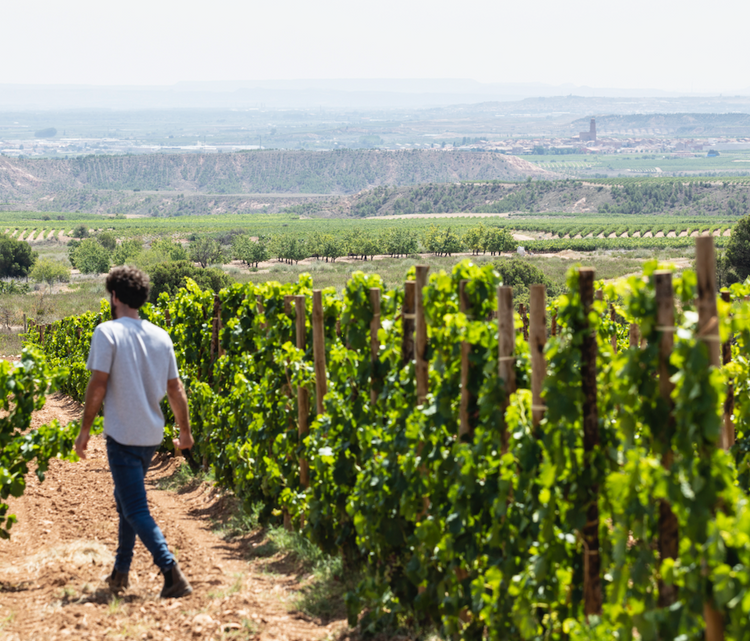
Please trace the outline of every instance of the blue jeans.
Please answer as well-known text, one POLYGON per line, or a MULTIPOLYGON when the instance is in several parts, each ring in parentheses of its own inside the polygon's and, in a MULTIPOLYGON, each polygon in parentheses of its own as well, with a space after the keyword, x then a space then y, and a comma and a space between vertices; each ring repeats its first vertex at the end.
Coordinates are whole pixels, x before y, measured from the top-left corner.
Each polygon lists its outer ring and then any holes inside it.
POLYGON ((108 459, 115 489, 114 494, 119 520, 118 546, 114 566, 118 572, 127 573, 131 565, 136 536, 137 535, 151 554, 155 563, 163 572, 170 569, 176 562, 169 550, 163 534, 151 515, 148 507, 144 480, 152 457, 158 446, 143 447, 122 445, 107 435, 106 442, 108 459))

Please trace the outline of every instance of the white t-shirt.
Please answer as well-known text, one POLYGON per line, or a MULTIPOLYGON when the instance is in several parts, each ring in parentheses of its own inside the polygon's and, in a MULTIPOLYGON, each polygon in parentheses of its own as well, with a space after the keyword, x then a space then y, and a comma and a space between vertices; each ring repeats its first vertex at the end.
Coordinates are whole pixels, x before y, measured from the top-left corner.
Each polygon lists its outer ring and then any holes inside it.
POLYGON ((178 377, 178 371, 172 342, 167 332, 147 321, 128 318, 123 318, 99 324, 95 329, 86 368, 110 374, 104 401, 104 432, 120 444, 138 446, 152 446, 160 444, 163 438, 164 420, 159 403, 167 392, 167 381, 178 377))

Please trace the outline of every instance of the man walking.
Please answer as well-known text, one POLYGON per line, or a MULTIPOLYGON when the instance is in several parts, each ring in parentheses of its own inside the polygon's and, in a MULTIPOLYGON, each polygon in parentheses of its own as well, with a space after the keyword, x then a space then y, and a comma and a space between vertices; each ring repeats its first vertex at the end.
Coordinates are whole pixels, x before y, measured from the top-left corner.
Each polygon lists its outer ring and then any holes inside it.
POLYGON ((189 595, 193 590, 169 550, 165 538, 150 513, 147 502, 144 479, 152 457, 163 438, 164 418, 159 404, 166 394, 180 429, 179 440, 175 439, 175 447, 188 450, 193 445, 186 394, 179 378, 172 342, 166 331, 138 317, 138 310, 147 300, 149 289, 148 275, 137 269, 123 266, 112 269, 106 278, 106 288, 111 298, 112 320, 99 325, 93 334, 87 367, 92 373, 87 387, 81 429, 74 445, 80 458, 85 458, 92 423, 104 402, 104 429, 107 453, 115 489, 114 493, 119 520, 118 546, 113 570, 108 579, 109 587, 115 591, 127 588, 136 535, 141 539, 164 576, 161 598, 175 598, 189 595))

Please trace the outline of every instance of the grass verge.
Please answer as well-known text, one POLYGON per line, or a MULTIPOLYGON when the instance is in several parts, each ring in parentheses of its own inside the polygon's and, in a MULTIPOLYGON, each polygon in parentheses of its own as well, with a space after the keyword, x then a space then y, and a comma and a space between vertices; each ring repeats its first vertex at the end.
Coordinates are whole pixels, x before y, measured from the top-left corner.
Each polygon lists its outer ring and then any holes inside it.
POLYGON ((204 470, 194 474, 186 463, 181 463, 170 476, 162 477, 156 481, 156 487, 161 490, 166 490, 178 492, 190 490, 205 482, 212 483, 214 479, 211 471, 204 472, 204 470))

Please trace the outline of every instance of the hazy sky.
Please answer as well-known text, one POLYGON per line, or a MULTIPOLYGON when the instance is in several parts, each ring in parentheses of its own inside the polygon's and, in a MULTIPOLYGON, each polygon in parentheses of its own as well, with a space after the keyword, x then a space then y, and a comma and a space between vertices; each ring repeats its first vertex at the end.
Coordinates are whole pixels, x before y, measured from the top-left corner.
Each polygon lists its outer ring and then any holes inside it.
POLYGON ((171 84, 179 81, 214 80, 346 78, 469 78, 485 82, 525 82, 726 93, 750 87, 748 23, 750 4, 747 0, 700 2, 693 0, 634 0, 615 2, 580 0, 454 0, 377 0, 253 0, 179 0, 7 0, 3 2, 0 44, 0 83, 47 84, 171 84))

